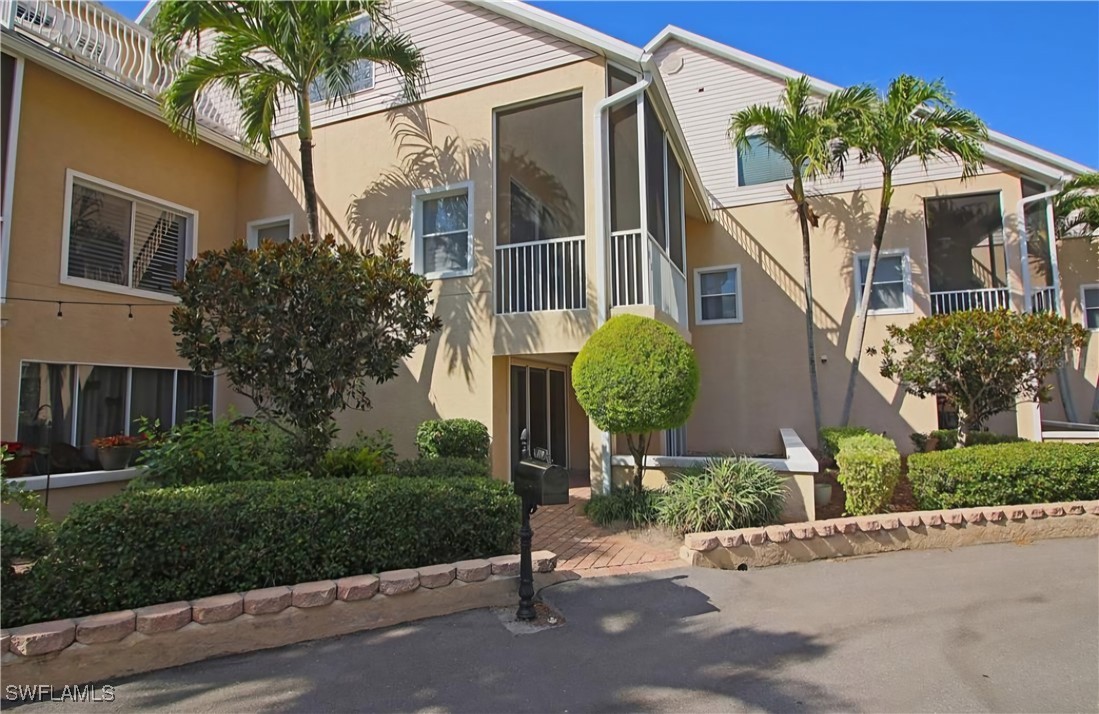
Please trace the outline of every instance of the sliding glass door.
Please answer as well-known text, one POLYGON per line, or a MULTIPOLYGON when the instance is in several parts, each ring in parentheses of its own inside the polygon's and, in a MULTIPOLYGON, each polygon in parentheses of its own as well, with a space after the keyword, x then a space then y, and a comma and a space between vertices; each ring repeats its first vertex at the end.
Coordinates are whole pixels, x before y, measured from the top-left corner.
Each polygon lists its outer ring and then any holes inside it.
POLYGON ((530 448, 546 449, 552 462, 561 466, 567 466, 567 403, 565 370, 512 365, 510 375, 510 411, 511 459, 513 470, 521 458, 520 436, 525 428, 528 433, 530 448))

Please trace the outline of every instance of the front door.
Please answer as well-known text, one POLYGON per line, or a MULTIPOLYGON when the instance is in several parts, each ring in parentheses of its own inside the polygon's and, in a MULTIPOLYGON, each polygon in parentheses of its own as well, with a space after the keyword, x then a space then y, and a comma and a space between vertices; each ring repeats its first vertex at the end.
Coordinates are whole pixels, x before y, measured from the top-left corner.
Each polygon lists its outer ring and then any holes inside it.
POLYGON ((520 438, 523 430, 527 429, 531 448, 541 448, 546 449, 552 462, 560 466, 568 467, 567 459, 566 378, 564 370, 513 365, 510 374, 510 402, 511 456, 513 471, 521 457, 520 438))

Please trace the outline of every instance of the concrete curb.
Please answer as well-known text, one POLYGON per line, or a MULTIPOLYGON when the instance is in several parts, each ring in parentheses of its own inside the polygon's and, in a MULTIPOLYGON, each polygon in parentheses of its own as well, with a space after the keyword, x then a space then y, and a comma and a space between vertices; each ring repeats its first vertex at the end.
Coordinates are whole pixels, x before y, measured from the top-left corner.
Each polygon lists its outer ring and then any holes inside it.
POLYGON ((680 557, 690 565, 722 569, 732 569, 797 563, 823 559, 905 550, 946 549, 986 543, 1025 542, 1041 539, 1099 535, 1099 500, 1058 503, 893 513, 726 531, 686 534, 680 557))
MULTIPOLYGON (((456 569, 454 564, 293 585, 228 594, 73 619, 33 624, 1 632, 0 671, 5 685, 50 685, 57 687, 109 680, 226 655, 243 653, 373 629, 473 609, 517 604, 518 575, 491 575, 492 564, 485 560, 464 562, 461 567, 480 576, 474 580, 446 579, 456 569), (391 588, 379 587, 387 582, 398 584, 391 588)), ((535 590, 571 577, 555 571, 557 556, 547 550, 534 553, 535 590)))

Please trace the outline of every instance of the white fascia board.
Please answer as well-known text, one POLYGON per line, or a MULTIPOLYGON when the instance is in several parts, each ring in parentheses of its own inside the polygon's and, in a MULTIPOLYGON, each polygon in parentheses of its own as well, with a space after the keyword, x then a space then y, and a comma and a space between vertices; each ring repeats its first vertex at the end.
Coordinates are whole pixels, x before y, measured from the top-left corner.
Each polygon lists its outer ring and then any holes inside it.
POLYGON ((527 4, 518 0, 468 0, 472 3, 584 47, 608 58, 632 67, 639 68, 643 52, 642 48, 627 43, 583 25, 542 9, 527 4))
MULTIPOLYGON (((8 32, 3 31, 3 45, 5 51, 31 61, 134 110, 165 123, 157 102, 150 97, 133 91, 45 47, 8 32)), ((204 142, 239 157, 258 164, 267 164, 269 159, 242 146, 239 141, 199 124, 197 132, 198 138, 204 142)))
MULTIPOLYGON (((1095 169, 998 132, 990 130, 986 151, 989 158, 1022 171, 1042 178, 1058 180, 1066 176, 1089 172, 1095 169)), ((666 42, 673 39, 720 57, 783 80, 807 75, 814 91, 825 94, 841 89, 839 86, 748 53, 673 25, 668 25, 644 47, 647 53, 653 53, 666 42)))

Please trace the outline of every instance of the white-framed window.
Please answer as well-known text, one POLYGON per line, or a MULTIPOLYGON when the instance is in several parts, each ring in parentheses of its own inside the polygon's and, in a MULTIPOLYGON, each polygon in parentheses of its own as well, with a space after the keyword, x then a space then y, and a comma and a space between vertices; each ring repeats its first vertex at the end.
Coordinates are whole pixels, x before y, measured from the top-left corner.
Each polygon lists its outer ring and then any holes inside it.
POLYGON ((194 210, 71 170, 66 173, 66 191, 61 273, 61 283, 157 299, 174 299, 173 282, 183 278, 186 261, 194 256, 198 214, 194 210))
POLYGON ((701 325, 742 323, 743 319, 741 276, 739 265, 703 267, 695 270, 695 323, 701 325))
POLYGON ((60 445, 69 445, 64 451, 70 464, 69 470, 92 470, 96 468, 93 441, 98 438, 120 434, 137 435, 143 417, 165 429, 200 416, 211 416, 214 409, 214 376, 183 369, 94 364, 81 364, 22 361, 20 372, 17 424, 17 440, 33 450, 48 447, 60 453, 60 445))
MULTIPOLYGON (((348 96, 374 87, 374 70, 373 63, 368 60, 358 60, 352 67, 350 71, 351 78, 348 96)), ((329 89, 323 76, 313 81, 309 88, 310 103, 327 102, 332 98, 332 93, 329 89)), ((350 22, 351 31, 360 36, 369 34, 371 30, 370 16, 364 16, 350 22)))
POLYGON ((1092 330, 1099 331, 1099 283, 1081 286, 1081 303, 1084 316, 1084 324, 1087 329, 1092 330))
POLYGON ((782 155, 775 151, 759 136, 748 136, 747 141, 747 146, 736 146, 737 184, 742 187, 788 180, 792 178, 792 169, 790 163, 782 155))
POLYGON ((472 274, 473 258, 473 185, 471 181, 441 187, 415 191, 413 195, 413 269, 429 279, 468 276, 472 274))
POLYGON ((247 225, 247 244, 250 249, 256 249, 262 241, 266 240, 276 243, 286 243, 293 237, 293 215, 285 215, 251 221, 247 225))
POLYGON ((665 438, 665 455, 675 457, 687 456, 686 441, 686 425, 681 426, 664 432, 665 438))
MULTIPOLYGON (((877 315, 913 313, 911 271, 908 250, 882 250, 879 254, 872 288, 868 314, 877 315)), ((861 298, 866 274, 869 263, 869 252, 855 254, 855 294, 856 310, 861 298)))

